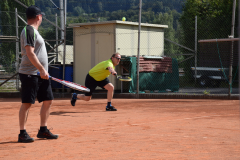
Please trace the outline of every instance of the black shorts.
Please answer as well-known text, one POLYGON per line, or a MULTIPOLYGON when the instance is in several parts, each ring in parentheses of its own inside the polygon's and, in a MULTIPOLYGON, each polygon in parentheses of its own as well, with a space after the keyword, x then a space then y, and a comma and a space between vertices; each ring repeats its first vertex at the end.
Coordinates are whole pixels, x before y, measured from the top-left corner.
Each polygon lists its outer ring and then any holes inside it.
POLYGON ((53 100, 54 99, 51 86, 51 81, 50 79, 48 80, 41 79, 40 76, 34 75, 28 75, 19 73, 21 84, 22 94, 21 92, 22 103, 29 103, 34 104, 35 102, 36 96, 39 102, 39 103, 43 101, 49 100, 53 100))
POLYGON ((85 95, 86 96, 91 96, 92 94, 95 90, 97 86, 98 86, 104 89, 104 86, 108 84, 109 83, 110 83, 108 78, 105 79, 101 81, 97 81, 92 77, 88 74, 87 75, 85 81, 85 86, 90 89, 90 92, 86 92, 85 95))

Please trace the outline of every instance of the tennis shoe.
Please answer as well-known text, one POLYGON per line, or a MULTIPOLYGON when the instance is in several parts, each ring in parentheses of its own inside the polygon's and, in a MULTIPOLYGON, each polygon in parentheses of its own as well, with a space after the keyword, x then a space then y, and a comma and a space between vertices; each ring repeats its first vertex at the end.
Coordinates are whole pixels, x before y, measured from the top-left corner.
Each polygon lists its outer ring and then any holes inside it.
POLYGON ((71 101, 71 105, 74 106, 75 106, 75 104, 77 99, 77 95, 78 94, 74 93, 72 95, 71 101))
POLYGON ((117 111, 117 109, 113 106, 107 106, 106 109, 106 111, 117 111))
POLYGON ((58 135, 55 135, 50 132, 51 131, 47 129, 46 131, 40 131, 40 129, 37 135, 38 138, 42 138, 51 139, 57 139, 58 137, 58 135))
POLYGON ((18 142, 25 143, 29 143, 34 142, 34 139, 29 136, 27 132, 26 132, 22 134, 19 134, 18 138, 18 142))

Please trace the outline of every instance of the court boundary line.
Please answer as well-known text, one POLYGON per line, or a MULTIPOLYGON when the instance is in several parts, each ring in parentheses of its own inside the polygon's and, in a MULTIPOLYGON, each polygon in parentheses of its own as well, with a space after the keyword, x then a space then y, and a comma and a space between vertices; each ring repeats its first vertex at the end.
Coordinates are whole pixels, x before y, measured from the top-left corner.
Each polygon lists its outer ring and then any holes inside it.
MULTIPOLYGON (((227 117, 228 116, 235 116, 240 115, 240 114, 230 114, 226 115, 216 115, 206 116, 202 116, 187 118, 176 119, 170 120, 166 120, 166 122, 177 121, 184 120, 199 119, 214 117, 218 117, 223 116, 227 117)), ((132 126, 139 126, 152 123, 157 123, 162 122, 164 121, 156 121, 152 122, 144 123, 134 124, 128 125, 124 125, 121 127, 132 126)), ((94 131, 98 131, 102 130, 111 129, 118 128, 118 126, 116 127, 108 127, 96 129, 94 129, 94 131)))

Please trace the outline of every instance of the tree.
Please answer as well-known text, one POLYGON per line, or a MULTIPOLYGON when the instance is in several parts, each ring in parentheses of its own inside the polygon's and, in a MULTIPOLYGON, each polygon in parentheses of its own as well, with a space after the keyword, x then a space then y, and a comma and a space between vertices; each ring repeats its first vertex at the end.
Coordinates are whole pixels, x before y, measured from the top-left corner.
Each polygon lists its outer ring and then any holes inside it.
MULTIPOLYGON (((18 10, 18 12, 24 12, 25 14, 26 9, 15 1, 14 0, 8 1, 10 0, 1 0, 0 3, 1 12, 0 17, 1 20, 0 25, 2 26, 0 34, 6 36, 16 36, 16 30, 15 23, 16 25, 15 12, 15 8, 19 9, 18 10)), ((14 72, 15 70, 16 48, 15 50, 16 43, 9 42, 7 43, 2 43, 0 47, 0 54, 1 52, 0 60, 0 64, 3 65, 5 70, 9 72, 14 72)), ((19 1, 28 6, 34 4, 34 0, 21 0, 19 1)), ((20 29, 19 32, 21 32, 20 29)))
POLYGON ((85 12, 82 7, 77 6, 77 7, 74 8, 73 13, 74 16, 79 16, 85 12))
MULTIPOLYGON (((183 7, 183 13, 181 17, 180 18, 181 27, 182 27, 184 33, 180 43, 185 46, 189 48, 194 49, 195 47, 195 16, 197 16, 197 30, 198 40, 201 39, 206 39, 227 38, 231 33, 232 13, 233 1, 225 0, 186 0, 186 1, 183 7)), ((190 67, 186 65, 186 70, 191 68, 190 67)), ((238 19, 237 16, 239 14, 236 14, 236 19, 238 19)), ((235 37, 237 34, 237 32, 235 32, 235 37)), ((191 62, 189 63, 188 61, 188 65, 192 63, 191 62)), ((237 22, 235 26, 239 25, 237 24, 237 22)))
MULTIPOLYGON (((182 25, 184 31, 186 31, 185 38, 185 40, 190 39, 190 41, 195 42, 189 37, 193 38, 194 34, 195 18, 196 15, 198 18, 198 33, 200 33, 198 37, 200 39, 228 38, 228 35, 230 35, 231 31, 232 11, 233 1, 225 0, 216 0, 218 1, 205 0, 201 1, 197 0, 187 0, 183 8, 183 13, 180 19, 180 21, 182 25)), ((194 44, 192 43, 188 43, 189 47, 194 48, 194 44)), ((236 31, 235 34, 237 34, 236 31)))

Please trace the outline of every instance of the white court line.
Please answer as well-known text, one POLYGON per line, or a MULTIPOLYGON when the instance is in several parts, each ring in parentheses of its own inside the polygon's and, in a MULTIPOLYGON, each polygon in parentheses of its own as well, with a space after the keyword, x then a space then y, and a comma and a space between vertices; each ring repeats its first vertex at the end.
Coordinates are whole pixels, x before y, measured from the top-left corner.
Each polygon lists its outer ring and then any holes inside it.
MULTIPOLYGON (((196 117, 186 118, 179 119, 167 120, 166 122, 172 121, 187 120, 196 119, 207 118, 214 117, 227 116, 240 115, 238 114, 231 114, 227 115, 219 115, 205 116, 196 117)), ((152 122, 146 123, 132 124, 133 125, 137 125, 135 126, 140 125, 152 123, 164 122, 162 121, 156 121, 152 122)), ((127 126, 131 126, 129 125, 124 125, 127 126)))
MULTIPOLYGON (((238 114, 230 114, 228 115, 218 115, 204 116, 195 117, 187 118, 178 119, 168 120, 165 122, 176 121, 184 120, 199 119, 205 118, 216 117, 225 116, 229 116, 240 115, 238 114)), ((135 124, 127 125, 123 125, 124 127, 127 126, 137 126, 153 123, 157 123, 162 122, 164 121, 156 121, 152 122, 144 123, 135 124)), ((95 129, 94 131, 104 130, 109 129, 113 129, 117 127, 106 127, 104 128, 95 129)), ((120 125, 119 127, 121 127, 120 125)))

